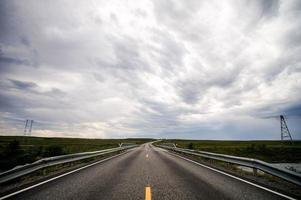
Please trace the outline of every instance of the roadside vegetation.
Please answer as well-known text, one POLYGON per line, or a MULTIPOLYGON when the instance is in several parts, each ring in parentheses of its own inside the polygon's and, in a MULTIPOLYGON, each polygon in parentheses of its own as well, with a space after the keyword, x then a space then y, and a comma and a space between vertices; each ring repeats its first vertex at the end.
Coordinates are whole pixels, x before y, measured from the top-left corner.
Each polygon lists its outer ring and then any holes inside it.
POLYGON ((0 136, 0 171, 4 171, 12 168, 19 165, 23 165, 27 163, 31 163, 42 158, 74 153, 100 150, 110 148, 118 147, 120 143, 130 143, 141 144, 152 140, 150 139, 118 139, 91 139, 69 138, 53 138, 33 137, 11 136, 0 136))
POLYGON ((176 147, 205 151, 224 154, 232 155, 236 156, 253 158, 261 160, 272 163, 297 163, 301 162, 301 141, 295 141, 292 143, 288 142, 276 141, 225 141, 187 140, 164 140, 159 143, 174 143, 178 146, 176 147))

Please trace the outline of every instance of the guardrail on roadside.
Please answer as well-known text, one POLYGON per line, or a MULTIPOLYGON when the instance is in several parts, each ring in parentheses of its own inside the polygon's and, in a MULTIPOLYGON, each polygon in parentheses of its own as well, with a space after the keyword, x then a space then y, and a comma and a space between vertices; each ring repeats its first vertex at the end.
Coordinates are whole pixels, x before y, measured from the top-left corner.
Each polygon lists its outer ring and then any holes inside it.
POLYGON ((12 180, 31 173, 44 168, 57 165, 62 164, 68 163, 81 160, 111 153, 136 147, 139 145, 131 145, 123 146, 121 145, 120 147, 101 150, 100 151, 86 152, 58 156, 46 158, 41 159, 33 163, 20 166, 18 166, 10 170, 0 173, 0 184, 2 184, 12 180))
POLYGON ((178 148, 174 145, 174 147, 167 146, 163 145, 156 145, 156 146, 176 152, 196 156, 207 158, 215 160, 227 162, 229 163, 252 168, 256 170, 260 170, 267 173, 283 179, 290 182, 298 185, 301 186, 301 175, 295 172, 288 170, 278 168, 266 162, 259 160, 250 158, 233 156, 229 155, 214 153, 204 151, 200 151, 188 149, 178 148))
POLYGON ((119 147, 129 146, 136 145, 133 143, 121 143, 120 142, 119 147))

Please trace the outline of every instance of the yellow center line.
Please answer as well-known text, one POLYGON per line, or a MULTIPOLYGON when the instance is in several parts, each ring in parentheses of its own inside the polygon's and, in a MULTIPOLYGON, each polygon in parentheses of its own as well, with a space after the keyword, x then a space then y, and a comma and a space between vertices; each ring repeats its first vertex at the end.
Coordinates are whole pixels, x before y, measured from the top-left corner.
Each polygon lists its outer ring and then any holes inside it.
POLYGON ((145 200, 151 200, 151 187, 145 187, 145 200))

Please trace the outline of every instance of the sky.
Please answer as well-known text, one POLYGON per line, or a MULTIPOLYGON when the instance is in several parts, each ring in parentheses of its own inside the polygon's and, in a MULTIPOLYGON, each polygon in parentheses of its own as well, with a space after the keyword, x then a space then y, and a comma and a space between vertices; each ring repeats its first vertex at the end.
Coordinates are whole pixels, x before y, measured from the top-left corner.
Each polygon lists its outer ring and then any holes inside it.
POLYGON ((73 1, 63 0, 42 1, 38 0, 1 0, 0 8, 0 135, 23 135, 25 120, 30 119, 34 120, 32 135, 50 137, 115 138, 142 137, 198 139, 239 140, 280 140, 280 128, 279 115, 284 114, 293 139, 301 139, 301 1, 297 0, 212 0, 208 1, 198 0, 109 0, 77 0, 73 1))

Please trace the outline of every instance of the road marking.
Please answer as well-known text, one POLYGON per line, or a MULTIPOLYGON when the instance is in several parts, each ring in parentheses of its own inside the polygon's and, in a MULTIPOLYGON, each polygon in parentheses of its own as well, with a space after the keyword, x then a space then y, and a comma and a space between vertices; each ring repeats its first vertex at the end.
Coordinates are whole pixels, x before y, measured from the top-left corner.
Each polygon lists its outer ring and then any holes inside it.
POLYGON ((151 200, 151 187, 145 187, 145 200, 151 200))
POLYGON ((243 179, 232 175, 211 167, 205 165, 192 160, 178 155, 170 152, 167 153, 169 153, 180 158, 193 163, 203 167, 211 170, 222 174, 230 177, 243 182, 251 185, 264 190, 272 193, 285 198, 292 200, 298 200, 294 198, 278 192, 272 190, 256 184, 243 179))
POLYGON ((120 154, 115 155, 96 162, 82 167, 66 173, 52 178, 39 183, 26 188, 20 190, 10 194, 0 197, 0 200, 3 200, 16 195, 26 191, 34 188, 44 184, 52 181, 65 176, 81 170, 92 166, 103 162, 114 158, 122 155, 129 152, 130 151, 127 151, 120 154))

